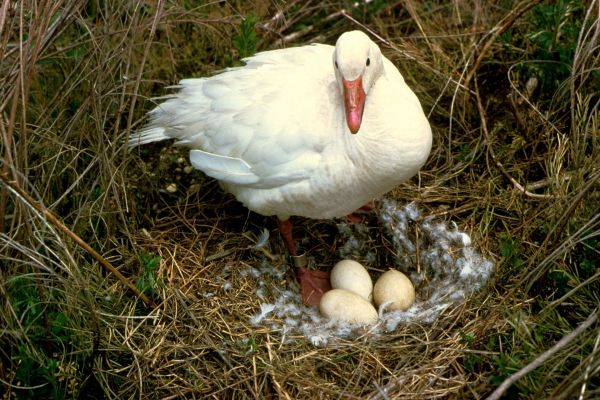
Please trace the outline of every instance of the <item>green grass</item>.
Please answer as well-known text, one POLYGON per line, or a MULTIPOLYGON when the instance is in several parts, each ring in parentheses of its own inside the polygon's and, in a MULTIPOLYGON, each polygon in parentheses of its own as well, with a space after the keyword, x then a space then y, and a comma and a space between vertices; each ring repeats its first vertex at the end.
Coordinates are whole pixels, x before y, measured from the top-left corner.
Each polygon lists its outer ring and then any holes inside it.
POLYGON ((141 273, 137 280, 136 287, 143 293, 152 296, 156 295, 157 288, 165 288, 161 278, 156 276, 157 271, 161 258, 153 255, 142 252, 139 257, 143 268, 141 273))
POLYGON ((245 58, 251 56, 256 53, 258 40, 255 26, 258 21, 257 16, 250 14, 243 18, 239 28, 239 33, 233 38, 233 44, 239 53, 239 58, 245 58))
POLYGON ((41 287, 34 275, 20 275, 6 281, 7 297, 6 301, 10 304, 21 329, 20 335, 28 339, 9 349, 10 365, 14 365, 14 378, 20 386, 31 388, 20 392, 17 397, 27 399, 47 398, 60 399, 72 397, 76 390, 72 385, 78 383, 77 372, 72 369, 72 362, 68 371, 64 370, 66 361, 64 355, 72 351, 72 339, 67 314, 55 305, 63 300, 56 289, 46 293, 46 288, 41 287))

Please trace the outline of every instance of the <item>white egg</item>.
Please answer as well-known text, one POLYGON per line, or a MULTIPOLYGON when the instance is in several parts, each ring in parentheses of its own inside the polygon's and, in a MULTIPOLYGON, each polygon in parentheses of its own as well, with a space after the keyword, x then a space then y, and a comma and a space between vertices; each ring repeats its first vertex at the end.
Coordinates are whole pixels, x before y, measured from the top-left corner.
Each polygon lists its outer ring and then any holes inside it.
POLYGON ((324 294, 320 301, 319 308, 320 312, 327 318, 344 321, 354 324, 367 325, 371 325, 377 322, 378 318, 378 314, 373 305, 357 294, 341 289, 332 289, 324 294))
POLYGON ((353 260, 345 259, 346 260, 339 261, 333 268, 330 274, 331 287, 334 289, 343 289, 356 294, 368 301, 372 301, 373 284, 368 272, 361 264, 353 260))
POLYGON ((381 275, 374 286, 373 293, 374 302, 378 307, 385 303, 389 303, 386 309, 390 311, 400 310, 405 311, 414 303, 416 296, 414 286, 407 276, 401 272, 396 270, 390 270, 381 275))

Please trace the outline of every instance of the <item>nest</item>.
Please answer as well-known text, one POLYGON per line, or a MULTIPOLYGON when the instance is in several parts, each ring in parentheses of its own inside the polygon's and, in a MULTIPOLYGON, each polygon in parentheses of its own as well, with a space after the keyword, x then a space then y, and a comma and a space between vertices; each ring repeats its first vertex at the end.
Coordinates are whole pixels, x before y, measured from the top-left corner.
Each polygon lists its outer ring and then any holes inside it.
MULTIPOLYGON (((430 218, 423 218, 413 202, 401 208, 392 200, 384 200, 378 219, 392 243, 390 258, 394 263, 388 267, 401 269, 415 284, 419 295, 415 304, 406 311, 386 312, 385 307, 380 308, 380 322, 366 330, 374 341, 376 337, 395 331, 399 325, 431 324, 446 310, 463 302, 485 284, 491 275, 493 263, 485 259, 472 247, 469 235, 459 230, 455 223, 450 230, 446 224, 430 218), (414 240, 410 240, 408 229, 413 224, 414 240)), ((265 258, 255 267, 251 267, 243 273, 254 278, 257 289, 255 293, 261 300, 273 302, 261 303, 260 312, 251 319, 253 325, 263 324, 281 333, 283 342, 290 334, 299 332, 315 346, 327 346, 333 338, 355 338, 364 332, 365 328, 321 317, 316 308, 303 306, 299 301, 299 295, 296 285, 281 286, 275 282, 282 280, 283 272, 265 258)), ((371 249, 374 244, 368 226, 361 224, 353 225, 338 223, 342 244, 338 251, 341 258, 359 259, 378 268, 376 251, 371 249)), ((226 282, 229 288, 232 283, 226 282)))
MULTIPOLYGON (((245 232, 233 232, 231 220, 226 228, 218 219, 202 225, 192 216, 207 212, 206 204, 170 209, 170 215, 153 230, 138 236, 138 246, 161 257, 158 274, 163 285, 161 306, 149 316, 116 318, 106 322, 113 333, 105 338, 107 347, 123 347, 123 352, 137 355, 125 368, 119 357, 110 356, 97 365, 103 376, 119 375, 128 377, 127 384, 112 389, 122 397, 138 392, 151 393, 157 397, 210 395, 240 398, 277 396, 287 398, 336 398, 341 395, 364 398, 428 398, 462 391, 469 377, 462 369, 460 359, 468 355, 463 334, 484 328, 471 318, 478 312, 468 301, 490 276, 492 264, 474 251, 466 234, 442 221, 423 217, 413 203, 400 208, 392 199, 384 202, 377 216, 360 225, 349 225, 343 221, 300 221, 296 235, 309 250, 311 265, 327 270, 342 257, 357 259, 367 266, 374 277, 389 267, 402 267, 416 284, 420 299, 408 312, 383 313, 380 323, 372 327, 359 327, 325 320, 316 309, 301 305, 293 271, 289 268, 279 238, 273 235, 266 241, 261 225, 269 220, 253 215, 245 218, 245 232)), ((226 213, 239 208, 233 203, 226 213)))

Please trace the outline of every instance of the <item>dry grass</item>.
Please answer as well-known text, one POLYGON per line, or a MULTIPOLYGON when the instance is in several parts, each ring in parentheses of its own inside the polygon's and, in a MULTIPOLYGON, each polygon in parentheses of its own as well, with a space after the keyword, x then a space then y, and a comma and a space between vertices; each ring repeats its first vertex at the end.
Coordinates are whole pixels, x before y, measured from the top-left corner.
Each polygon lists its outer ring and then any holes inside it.
MULTIPOLYGON (((374 1, 354 7, 351 1, 290 1, 146 3, 64 0, 45 2, 0 3, 0 173, 62 218, 65 224, 133 281, 154 279, 154 285, 142 286, 158 305, 149 309, 5 183, 0 184, 0 386, 5 398, 100 398, 371 398, 375 399, 480 398, 490 394, 503 380, 532 361, 594 313, 600 304, 599 241, 599 103, 598 1, 577 2, 559 1, 540 9, 539 1, 455 2, 374 1), (403 326, 386 336, 374 338, 367 333, 355 339, 341 339, 324 348, 311 346, 301 335, 284 341, 279 331, 249 323, 260 307, 255 285, 242 271, 265 257, 250 249, 264 225, 273 231, 273 221, 249 213, 200 173, 185 171, 185 152, 156 144, 127 156, 121 140, 142 124, 155 96, 182 77, 202 76, 239 62, 239 52, 233 44, 245 16, 255 14, 258 51, 318 41, 332 43, 342 30, 361 28, 381 37, 383 51, 397 65, 422 102, 434 129, 434 150, 421 175, 389 194, 400 202, 416 201, 425 213, 454 223, 470 234, 480 251, 497 264, 495 278, 489 286, 429 325, 403 326), (175 194, 164 190, 173 182, 178 186, 175 194), (153 270, 152 255, 161 259, 153 270), (224 273, 232 289, 224 289, 224 273)), ((597 323, 508 389, 522 398, 598 398, 600 390, 599 337, 597 323)), ((334 264, 339 246, 334 221, 299 221, 299 236, 304 235, 322 268, 334 264)), ((383 261, 390 255, 384 238, 374 234, 373 245, 383 261)), ((271 253, 284 253, 273 234, 271 253)))

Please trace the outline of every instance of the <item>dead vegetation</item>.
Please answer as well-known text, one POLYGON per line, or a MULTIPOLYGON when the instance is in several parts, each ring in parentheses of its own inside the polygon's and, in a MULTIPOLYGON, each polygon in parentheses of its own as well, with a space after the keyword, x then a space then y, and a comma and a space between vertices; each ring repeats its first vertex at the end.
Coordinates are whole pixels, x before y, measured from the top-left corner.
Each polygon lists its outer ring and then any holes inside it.
MULTIPOLYGON (((599 1, 509 2, 320 1, 182 2, 28 1, 0 3, 0 158, 0 255, 0 386, 5 398, 307 398, 423 399, 428 398, 482 398, 565 337, 564 346, 547 354, 545 361, 507 388, 509 397, 597 399, 600 391, 599 334, 596 318, 599 302, 599 113, 599 1), (403 326, 383 337, 361 336, 317 348, 300 336, 282 339, 281 332, 249 323, 261 307, 254 282, 241 272, 266 256, 251 249, 264 226, 274 231, 274 222, 245 210, 200 173, 189 170, 184 151, 154 144, 127 155, 122 140, 144 122, 144 116, 167 86, 184 77, 202 76, 239 63, 240 57, 252 52, 318 41, 332 43, 342 31, 361 28, 379 39, 384 53, 396 64, 423 104, 434 130, 434 150, 421 175, 388 195, 402 203, 414 200, 427 215, 456 223, 496 265, 494 281, 463 304, 447 311, 432 324, 403 326), (27 193, 115 267, 157 305, 149 308, 19 192, 27 193), (586 320, 589 328, 574 331, 586 320)), ((340 245, 334 221, 299 221, 299 231, 322 267, 333 266, 340 245)), ((381 261, 389 257, 389 243, 375 233, 372 245, 381 261)), ((273 234, 269 250, 274 256, 284 251, 273 234)), ((292 274, 272 285, 291 284, 292 274)))

